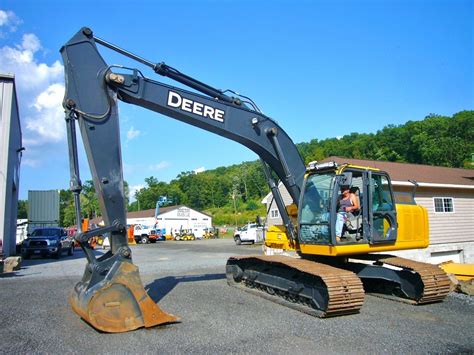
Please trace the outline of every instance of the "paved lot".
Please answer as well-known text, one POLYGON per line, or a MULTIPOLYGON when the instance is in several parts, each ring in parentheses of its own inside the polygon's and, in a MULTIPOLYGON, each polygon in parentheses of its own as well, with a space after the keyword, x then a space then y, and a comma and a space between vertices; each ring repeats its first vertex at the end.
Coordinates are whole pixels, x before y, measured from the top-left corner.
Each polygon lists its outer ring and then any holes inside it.
POLYGON ((0 277, 0 353, 194 353, 305 353, 474 353, 474 303, 472 298, 452 295, 445 302, 417 307, 367 295, 361 314, 329 319, 318 319, 273 303, 231 287, 227 286, 224 272, 226 259, 233 255, 258 253, 260 248, 248 245, 235 246, 230 239, 187 242, 160 242, 156 244, 135 246, 132 250, 135 263, 139 266, 143 281, 151 297, 166 311, 181 316, 181 323, 120 334, 108 334, 98 333, 74 314, 67 303, 67 296, 81 276, 85 263, 82 253, 78 249, 73 257, 64 257, 58 261, 50 259, 26 260, 21 271, 0 277))

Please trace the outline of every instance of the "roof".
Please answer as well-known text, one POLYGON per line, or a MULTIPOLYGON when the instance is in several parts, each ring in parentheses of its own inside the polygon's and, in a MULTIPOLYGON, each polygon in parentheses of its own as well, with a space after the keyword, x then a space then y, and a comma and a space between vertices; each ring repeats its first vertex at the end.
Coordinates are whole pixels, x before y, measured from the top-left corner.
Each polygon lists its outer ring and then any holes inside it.
MULTIPOLYGON (((127 218, 144 218, 155 217, 155 208, 151 209, 150 209, 139 211, 133 211, 127 212, 127 218)), ((159 210, 159 215, 182 207, 186 207, 188 206, 180 205, 174 205, 176 206, 160 207, 159 210)))
POLYGON ((0 78, 5 79, 13 79, 15 78, 14 74, 10 73, 0 73, 0 78))
POLYGON ((392 182, 402 181, 415 180, 419 183, 458 185, 470 186, 474 187, 474 169, 451 168, 436 166, 403 163, 371 160, 365 160, 339 157, 335 156, 331 156, 321 161, 322 162, 334 161, 339 164, 348 163, 355 165, 373 167, 385 171, 390 175, 392 182))

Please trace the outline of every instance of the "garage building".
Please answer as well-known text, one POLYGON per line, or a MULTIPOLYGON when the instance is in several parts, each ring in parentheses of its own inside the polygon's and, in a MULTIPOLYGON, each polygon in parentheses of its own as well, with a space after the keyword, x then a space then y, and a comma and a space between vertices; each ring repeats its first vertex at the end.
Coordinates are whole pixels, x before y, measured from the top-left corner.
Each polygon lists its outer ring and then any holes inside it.
MULTIPOLYGON (((127 212, 127 225, 138 224, 149 226, 154 226, 156 222, 156 228, 165 229, 166 234, 176 233, 180 230, 192 229, 192 231, 197 238, 201 238, 204 234, 204 230, 212 227, 212 217, 208 215, 183 205, 176 205, 178 206, 161 207, 157 218, 155 218, 155 209, 151 209, 139 211, 127 212)), ((93 224, 101 224, 102 218, 90 222, 93 224)))

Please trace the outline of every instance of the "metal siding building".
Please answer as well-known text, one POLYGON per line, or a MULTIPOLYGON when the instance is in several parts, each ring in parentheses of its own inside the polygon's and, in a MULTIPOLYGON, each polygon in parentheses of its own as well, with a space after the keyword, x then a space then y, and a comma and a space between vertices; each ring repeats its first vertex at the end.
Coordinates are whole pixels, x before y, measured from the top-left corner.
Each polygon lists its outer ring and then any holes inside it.
POLYGON ((2 246, 4 256, 14 255, 16 250, 16 227, 20 169, 20 165, 22 153, 22 136, 14 75, 0 74, 0 239, 2 246))
POLYGON ((31 233, 36 227, 59 226, 59 222, 60 214, 59 210, 60 198, 59 190, 28 190, 28 231, 31 233))
MULTIPOLYGON (((321 162, 334 161, 340 164, 348 163, 360 166, 370 166, 385 171, 391 175, 394 192, 413 192, 413 185, 407 179, 416 180, 419 184, 415 198, 416 203, 427 209, 429 221, 430 244, 429 248, 392 252, 391 254, 409 258, 414 260, 427 261, 435 263, 451 260, 457 262, 474 263, 474 208, 474 170, 389 162, 351 159, 336 157, 330 157, 321 162), (436 200, 449 201, 449 210, 439 212, 439 206, 435 207, 436 200)), ((267 218, 268 225, 282 225, 282 220, 271 211, 278 211, 270 193, 261 201, 269 206, 269 214, 267 218)), ((283 184, 279 183, 279 188, 286 205, 291 204, 291 199, 283 184)))

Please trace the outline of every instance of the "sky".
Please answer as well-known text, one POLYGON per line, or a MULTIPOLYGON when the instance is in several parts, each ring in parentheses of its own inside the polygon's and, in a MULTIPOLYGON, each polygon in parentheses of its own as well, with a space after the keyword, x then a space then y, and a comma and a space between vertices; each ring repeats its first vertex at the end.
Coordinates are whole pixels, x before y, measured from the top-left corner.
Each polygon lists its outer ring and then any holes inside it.
MULTIPOLYGON (((431 113, 450 116, 459 111, 474 108, 474 1, 447 0, 327 1, 278 0, 268 1, 178 1, 106 1, 3 0, 0 4, 0 73, 14 73, 21 121, 24 152, 21 166, 20 199, 27 199, 28 190, 68 189, 69 183, 69 167, 64 114, 61 104, 64 93, 64 73, 59 48, 84 26, 90 27, 96 35, 152 62, 165 62, 186 74, 220 89, 231 89, 252 98, 265 114, 276 120, 296 143, 342 136, 351 132, 366 133, 375 132, 390 124, 403 124, 410 120, 421 120, 431 113)), ((184 171, 201 171, 258 159, 256 154, 237 143, 136 106, 121 103, 119 107, 124 176, 133 192, 146 185, 144 179, 150 176, 168 182, 184 171)), ((171 80, 157 75, 148 68, 102 47, 100 51, 107 64, 121 64, 140 69, 148 77, 173 85, 171 80)), ((82 149, 80 155, 81 178, 85 182, 91 175, 82 149)))

